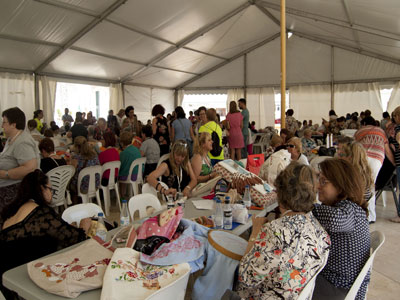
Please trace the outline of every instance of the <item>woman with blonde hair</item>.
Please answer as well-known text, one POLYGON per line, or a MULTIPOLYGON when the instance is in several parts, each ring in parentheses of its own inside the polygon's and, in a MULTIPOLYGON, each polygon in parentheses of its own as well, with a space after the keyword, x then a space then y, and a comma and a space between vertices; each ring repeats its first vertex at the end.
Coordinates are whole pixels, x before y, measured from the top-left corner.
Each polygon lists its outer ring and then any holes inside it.
POLYGON ((306 156, 303 154, 302 153, 302 145, 301 140, 297 137, 291 137, 293 138, 289 139, 286 146, 288 151, 291 155, 292 162, 293 161, 297 161, 300 163, 307 165, 309 165, 309 163, 306 156))
MULTIPOLYGON (((79 136, 74 139, 74 143, 73 148, 74 154, 72 155, 71 164, 75 167, 76 171, 70 182, 70 188, 71 194, 74 204, 78 203, 77 202, 77 197, 78 191, 77 189, 79 172, 86 167, 100 165, 100 163, 97 154, 89 144, 86 138, 82 136, 79 136)), ((89 179, 86 175, 82 180, 81 189, 81 193, 87 193, 89 184, 89 179)), ((96 186, 100 186, 100 176, 96 175, 96 186)))
POLYGON ((151 173, 150 174, 147 179, 149 184, 162 194, 175 196, 177 192, 182 192, 184 196, 189 197, 191 190, 197 185, 197 181, 190 163, 189 162, 189 154, 187 142, 182 140, 177 140, 173 145, 168 159, 161 163, 158 168, 151 173), (157 179, 162 176, 162 182, 167 183, 168 189, 163 188, 157 179))
POLYGON ((230 104, 229 112, 226 117, 227 123, 226 123, 229 134, 228 138, 228 142, 230 151, 230 156, 232 160, 241 160, 241 149, 245 146, 242 132, 243 124, 243 116, 237 108, 237 105, 235 101, 231 101, 230 104))
POLYGON ((198 183, 205 182, 217 176, 217 172, 212 172, 212 166, 210 158, 208 157, 208 153, 212 148, 213 140, 212 142, 211 135, 207 132, 203 132, 195 139, 194 144, 194 154, 192 158, 191 163, 193 171, 198 183))

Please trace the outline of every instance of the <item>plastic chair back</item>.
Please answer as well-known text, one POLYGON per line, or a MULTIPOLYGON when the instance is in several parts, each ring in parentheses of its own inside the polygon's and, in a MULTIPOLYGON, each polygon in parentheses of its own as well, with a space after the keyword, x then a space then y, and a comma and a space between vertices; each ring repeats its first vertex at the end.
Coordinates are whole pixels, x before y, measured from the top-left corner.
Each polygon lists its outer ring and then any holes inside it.
POLYGON ((346 296, 344 300, 351 300, 356 299, 356 296, 361 285, 364 280, 364 279, 368 272, 372 267, 373 261, 375 256, 377 252, 384 242, 385 241, 385 237, 383 233, 379 231, 375 231, 371 232, 371 247, 372 253, 359 274, 353 284, 346 296))
POLYGON ((133 192, 133 195, 138 195, 139 193, 139 184, 143 184, 143 176, 144 166, 146 162, 146 157, 140 157, 142 158, 135 159, 132 163, 130 167, 127 179, 123 181, 120 180, 119 182, 125 184, 130 184, 132 188, 133 192), (132 182, 132 174, 135 167, 138 167, 138 171, 136 180, 132 182))
POLYGON ((190 273, 190 271, 188 271, 185 275, 181 277, 167 286, 156 292, 150 296, 145 299, 148 300, 162 300, 166 299, 183 300, 185 299, 185 295, 188 281, 190 273))
POLYGON ((102 170, 102 166, 91 166, 83 169, 79 172, 78 179, 78 197, 79 195, 82 199, 83 204, 84 203, 88 203, 91 198, 95 197, 99 206, 101 207, 101 205, 99 191, 100 186, 96 186, 96 175, 97 173, 100 179, 101 179, 102 170), (82 181, 85 176, 89 176, 89 182, 88 189, 87 193, 82 193, 81 190, 82 181))
POLYGON ((161 205, 157 197, 152 194, 141 194, 139 195, 133 196, 129 201, 128 206, 130 215, 131 215, 132 220, 134 219, 134 215, 137 210, 139 211, 139 218, 141 219, 147 217, 147 207, 152 207, 157 211, 161 210, 161 205))
POLYGON ((118 171, 120 168, 121 162, 119 161, 112 161, 105 163, 102 167, 102 177, 103 179, 103 174, 107 171, 109 171, 109 176, 108 185, 106 186, 100 185, 101 190, 102 188, 104 199, 104 203, 106 214, 109 215, 110 211, 111 201, 110 192, 113 188, 115 190, 118 204, 121 212, 121 205, 119 192, 118 185, 118 180, 117 182, 115 181, 117 169, 118 171))
POLYGON ((323 264, 319 269, 315 275, 314 273, 314 275, 305 286, 298 297, 297 300, 305 300, 307 299, 311 300, 315 286, 315 284, 318 274, 322 271, 325 266, 327 262, 328 258, 327 257, 325 261, 323 264))
POLYGON ((157 196, 157 190, 148 183, 145 183, 142 187, 142 193, 145 194, 151 194, 157 196))
POLYGON ((66 199, 66 190, 69 183, 71 179, 75 172, 75 168, 70 165, 63 165, 65 166, 60 166, 51 170, 46 174, 48 177, 52 187, 55 191, 55 192, 52 198, 52 202, 50 204, 51 207, 55 207, 63 205, 66 209, 68 203, 67 199, 69 199, 69 192, 66 199))
POLYGON ((74 222, 79 226, 81 219, 83 219, 89 217, 95 217, 97 216, 99 212, 103 212, 103 210, 97 205, 93 203, 84 203, 82 204, 77 204, 68 208, 63 212, 62 217, 63 220, 70 224, 74 222))
POLYGON ((169 153, 162 155, 159 160, 157 164, 157 169, 161 163, 168 159, 169 159, 169 153))

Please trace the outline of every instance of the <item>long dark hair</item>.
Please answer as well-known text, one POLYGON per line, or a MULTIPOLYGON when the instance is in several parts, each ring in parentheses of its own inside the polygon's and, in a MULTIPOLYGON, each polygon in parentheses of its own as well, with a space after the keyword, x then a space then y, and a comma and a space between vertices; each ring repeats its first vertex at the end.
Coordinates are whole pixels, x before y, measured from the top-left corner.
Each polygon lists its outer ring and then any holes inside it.
POLYGON ((40 169, 36 169, 36 170, 26 175, 23 179, 21 183, 16 197, 14 201, 4 208, 2 214, 2 219, 5 220, 15 215, 21 206, 32 199, 36 202, 39 206, 48 205, 47 201, 44 199, 43 194, 42 187, 46 187, 48 183, 48 178, 40 169))
POLYGON ((338 191, 339 193, 337 197, 336 203, 344 200, 348 200, 353 202, 362 207, 368 216, 368 204, 364 198, 365 184, 362 178, 362 174, 359 174, 358 170, 349 162, 345 160, 336 158, 330 158, 332 159, 327 159, 319 164, 320 170, 327 180, 329 180, 338 191))

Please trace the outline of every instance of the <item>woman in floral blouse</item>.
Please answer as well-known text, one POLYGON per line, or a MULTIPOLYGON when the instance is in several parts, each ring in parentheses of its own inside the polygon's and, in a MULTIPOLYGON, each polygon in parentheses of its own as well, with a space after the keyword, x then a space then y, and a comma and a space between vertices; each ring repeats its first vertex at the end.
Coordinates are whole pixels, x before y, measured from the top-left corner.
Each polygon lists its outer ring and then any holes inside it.
POLYGON ((330 242, 329 236, 310 211, 313 209, 316 196, 317 183, 315 175, 311 168, 293 161, 285 170, 280 173, 275 182, 278 198, 279 207, 282 214, 281 218, 275 220, 267 224, 265 218, 253 218, 253 230, 246 253, 240 262, 238 284, 237 291, 242 298, 249 299, 296 299, 304 287, 318 271, 327 259, 329 250, 330 242))

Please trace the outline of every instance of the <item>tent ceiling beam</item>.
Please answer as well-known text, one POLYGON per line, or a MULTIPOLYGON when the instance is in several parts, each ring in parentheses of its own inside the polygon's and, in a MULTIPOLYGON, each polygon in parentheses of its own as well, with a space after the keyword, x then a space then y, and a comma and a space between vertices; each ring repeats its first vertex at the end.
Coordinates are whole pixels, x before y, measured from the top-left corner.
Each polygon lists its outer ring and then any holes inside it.
POLYGON ((352 33, 355 41, 357 44, 359 49, 362 49, 360 42, 359 35, 358 37, 358 32, 353 28, 354 22, 350 11, 349 6, 347 2, 347 0, 342 0, 342 4, 344 8, 346 15, 349 24, 352 29, 352 33))
POLYGON ((215 28, 229 19, 234 16, 241 12, 250 6, 254 4, 254 1, 247 1, 247 2, 215 21, 199 29, 180 41, 174 46, 167 49, 156 56, 145 66, 134 72, 125 76, 121 81, 124 82, 134 79, 134 77, 138 75, 154 65, 155 64, 178 50, 191 42, 215 28))
POLYGON ((72 80, 78 81, 89 82, 96 82, 109 84, 112 83, 117 84, 121 82, 118 80, 104 79, 92 77, 78 76, 76 75, 60 74, 48 72, 35 72, 36 75, 42 76, 46 76, 56 78, 72 80))
MULTIPOLYGON (((394 83, 400 81, 400 77, 393 77, 389 78, 376 78, 372 79, 354 80, 348 80, 334 81, 334 85, 341 84, 367 83, 383 82, 388 83, 394 83)), ((219 90, 238 89, 243 89, 245 86, 221 86, 217 87, 191 87, 185 88, 185 91, 192 91, 213 90, 219 90)), ((331 85, 332 81, 325 81, 321 82, 299 83, 287 83, 286 86, 288 88, 296 86, 301 86, 324 85, 331 85)), ((258 88, 268 88, 270 87, 280 89, 280 84, 265 84, 263 85, 250 85, 246 86, 247 89, 258 88)))
MULTIPOLYGON (((391 40, 400 41, 400 35, 396 33, 390 32, 375 28, 363 25, 354 24, 351 26, 345 21, 332 18, 312 13, 307 12, 292 8, 286 6, 286 13, 291 15, 298 16, 305 18, 310 19, 314 21, 321 22, 346 28, 373 35, 384 38, 391 39, 391 40)), ((270 3, 266 1, 260 1, 258 4, 267 8, 274 9, 272 10, 280 11, 280 7, 278 4, 270 3)))
POLYGON ((331 46, 332 46, 360 54, 378 59, 400 65, 400 60, 390 57, 379 54, 374 52, 361 49, 345 45, 332 41, 324 39, 308 34, 297 31, 293 31, 291 32, 299 37, 300 37, 331 46))
POLYGON ((173 88, 163 86, 151 85, 137 83, 133 83, 127 82, 125 83, 124 84, 124 85, 135 86, 149 88, 153 88, 169 90, 173 90, 173 88))
POLYGON ((77 6, 65 3, 62 3, 56 0, 31 0, 42 4, 43 4, 51 6, 58 8, 61 8, 66 10, 71 11, 85 15, 93 17, 97 17, 97 15, 92 12, 88 10, 77 7, 77 6))
POLYGON ((128 0, 117 0, 102 13, 96 18, 87 25, 68 41, 63 45, 61 49, 59 49, 49 57, 38 67, 36 71, 39 72, 41 71, 66 50, 71 47, 74 43, 91 30, 100 23, 108 16, 112 13, 127 1, 128 0))
POLYGON ((275 17, 272 13, 263 6, 258 3, 255 4, 257 8, 267 16, 269 17, 271 21, 273 21, 280 29, 280 20, 275 17))
POLYGON ((212 67, 200 74, 190 79, 176 87, 175 89, 179 89, 183 88, 187 85, 197 80, 214 71, 222 67, 231 62, 244 55, 249 53, 258 48, 272 41, 280 36, 280 33, 277 33, 272 36, 267 38, 253 46, 241 52, 230 58, 226 61, 220 63, 212 67))

